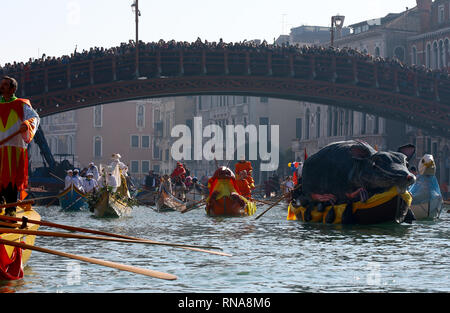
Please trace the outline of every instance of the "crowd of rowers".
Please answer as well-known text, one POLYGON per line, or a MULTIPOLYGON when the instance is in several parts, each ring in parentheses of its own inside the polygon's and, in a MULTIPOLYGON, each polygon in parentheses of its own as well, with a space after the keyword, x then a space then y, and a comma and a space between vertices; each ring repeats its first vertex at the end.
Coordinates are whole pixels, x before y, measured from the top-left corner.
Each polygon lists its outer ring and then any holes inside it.
POLYGON ((124 163, 120 161, 120 154, 112 154, 112 160, 107 167, 107 173, 100 173, 98 167, 92 161, 87 168, 83 169, 80 173, 79 169, 67 170, 67 174, 65 178, 65 190, 73 186, 82 192, 87 194, 96 192, 105 185, 111 186, 115 192, 120 184, 117 178, 113 174, 114 169, 117 167, 122 175, 126 177, 128 176, 127 172, 128 168, 124 163))
MULTIPOLYGON (((192 199, 187 199, 187 193, 192 191, 204 195, 208 194, 216 177, 212 176, 212 177, 203 176, 200 180, 195 176, 191 176, 189 168, 184 164, 178 161, 176 167, 169 176, 167 173, 161 176, 151 170, 145 178, 144 185, 145 190, 154 191, 163 188, 168 192, 172 194, 179 199, 186 202, 192 199)), ((235 178, 236 186, 240 194, 247 199, 251 199, 252 195, 252 191, 256 189, 254 180, 252 175, 253 169, 250 161, 240 160, 235 165, 235 178)), ((283 184, 273 185, 276 180, 275 178, 267 184, 271 186, 265 190, 270 190, 276 193, 280 191, 280 189, 288 191, 293 189, 293 183, 291 178, 289 183, 285 183, 289 186, 289 190, 285 189, 283 184)), ((271 196, 270 191, 267 196, 271 196)), ((278 177, 275 173, 274 177, 278 177)))
MULTIPOLYGON (((199 180, 196 176, 191 176, 191 170, 184 164, 178 161, 176 167, 170 175, 166 174, 160 175, 151 170, 145 178, 143 182, 143 189, 150 191, 156 191, 163 187, 168 192, 184 202, 188 201, 187 197, 187 193, 191 191, 196 192, 200 195, 204 195, 208 194, 215 176, 210 177, 204 176, 199 180)), ((87 194, 96 192, 106 184, 116 189, 118 185, 117 179, 111 173, 117 165, 121 173, 128 178, 128 168, 120 159, 120 154, 112 154, 112 161, 107 167, 109 171, 106 178, 100 173, 98 168, 92 161, 88 167, 80 171, 79 169, 68 170, 65 179, 65 189, 68 189, 72 185, 82 192, 87 194)), ((292 175, 286 176, 282 182, 276 173, 263 183, 264 193, 267 198, 291 191, 301 178, 302 162, 296 162, 288 165, 292 168, 292 175)), ((252 175, 253 169, 250 161, 240 160, 235 165, 235 181, 240 194, 246 198, 251 199, 253 190, 255 190, 255 182, 252 175)))

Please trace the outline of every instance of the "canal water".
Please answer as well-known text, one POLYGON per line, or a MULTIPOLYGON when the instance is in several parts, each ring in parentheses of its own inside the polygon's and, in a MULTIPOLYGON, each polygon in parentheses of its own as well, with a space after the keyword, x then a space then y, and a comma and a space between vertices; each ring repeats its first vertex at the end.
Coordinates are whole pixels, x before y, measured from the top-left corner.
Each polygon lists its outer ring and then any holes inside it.
MULTIPOLYGON (((204 209, 194 210, 184 214, 176 212, 158 213, 147 207, 135 207, 131 216, 114 219, 101 219, 93 217, 90 212, 64 213, 59 211, 59 207, 36 207, 43 220, 64 224, 168 242, 201 245, 217 246, 234 256, 225 257, 165 246, 42 237, 37 238, 35 245, 56 250, 160 271, 176 275, 178 279, 174 281, 156 279, 97 265, 33 251, 22 280, 11 282, 0 282, 0 292, 36 293, 256 293, 347 292, 450 292, 450 261, 449 257, 450 217, 446 206, 438 221, 423 221, 400 225, 388 224, 365 226, 341 226, 313 224, 285 220, 287 211, 284 204, 273 208, 259 219, 255 219, 266 207, 261 207, 254 216, 242 218, 213 218, 206 216, 204 209)), ((41 226, 40 230, 60 231, 41 226)))

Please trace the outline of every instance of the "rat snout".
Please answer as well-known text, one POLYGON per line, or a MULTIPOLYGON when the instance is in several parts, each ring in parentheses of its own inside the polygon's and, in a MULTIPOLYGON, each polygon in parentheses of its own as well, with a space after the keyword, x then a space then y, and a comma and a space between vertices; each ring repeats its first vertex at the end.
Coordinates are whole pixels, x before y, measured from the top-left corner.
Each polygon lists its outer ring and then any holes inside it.
POLYGON ((408 184, 411 184, 415 183, 416 179, 415 175, 414 175, 410 173, 410 175, 409 173, 406 177, 406 181, 407 179, 408 184))

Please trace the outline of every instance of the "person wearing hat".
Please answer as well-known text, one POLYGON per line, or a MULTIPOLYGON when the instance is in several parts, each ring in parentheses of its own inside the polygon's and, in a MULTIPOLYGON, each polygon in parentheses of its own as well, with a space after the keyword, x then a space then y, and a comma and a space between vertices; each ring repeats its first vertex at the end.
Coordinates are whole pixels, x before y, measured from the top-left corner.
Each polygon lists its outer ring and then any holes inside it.
POLYGON ((176 197, 181 200, 185 200, 185 190, 186 192, 185 177, 186 173, 185 169, 181 163, 177 161, 177 166, 172 173, 170 177, 174 185, 173 190, 174 188, 175 196, 176 197))
POLYGON ((98 185, 97 180, 94 179, 94 175, 91 171, 86 174, 86 178, 83 182, 83 188, 86 194, 87 193, 93 193, 97 191, 98 189, 98 185))
POLYGON ((117 153, 118 154, 112 154, 112 158, 111 156, 112 161, 110 164, 110 165, 113 170, 118 165, 121 172, 124 176, 127 176, 128 167, 122 162, 120 161, 121 157, 121 155, 117 153))
POLYGON ((83 185, 83 180, 79 175, 79 171, 78 169, 74 169, 73 172, 72 180, 72 184, 79 190, 83 192, 84 192, 83 185))
POLYGON ((67 176, 65 178, 65 189, 67 189, 71 186, 73 182, 72 179, 73 175, 73 171, 71 170, 67 170, 67 176))
POLYGON ((93 163, 95 162, 90 162, 88 168, 88 172, 91 172, 93 175, 93 179, 97 181, 98 181, 100 176, 99 174, 98 167, 93 163))
POLYGON ((235 165, 235 172, 238 176, 240 173, 240 172, 245 170, 247 175, 246 174, 246 179, 250 188, 251 189, 255 189, 254 178, 253 180, 252 173, 253 169, 250 161, 246 161, 244 157, 245 156, 241 156, 239 161, 235 165))

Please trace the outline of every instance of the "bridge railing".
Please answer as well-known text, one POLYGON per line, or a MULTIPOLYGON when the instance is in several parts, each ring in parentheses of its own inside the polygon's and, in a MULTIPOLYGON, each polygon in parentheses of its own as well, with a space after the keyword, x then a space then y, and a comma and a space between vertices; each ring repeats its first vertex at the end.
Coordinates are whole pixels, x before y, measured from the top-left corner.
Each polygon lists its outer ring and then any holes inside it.
MULTIPOLYGON (((406 68, 402 68, 388 63, 368 61, 356 57, 336 55, 304 54, 297 52, 290 52, 258 50, 234 50, 220 49, 212 50, 200 49, 165 49, 149 51, 140 51, 139 75, 149 78, 157 77, 209 75, 213 76, 228 75, 238 76, 243 75, 289 77, 318 80, 341 84, 351 84, 368 88, 376 88, 389 92, 395 92, 428 100, 450 103, 450 82, 446 79, 439 79, 423 72, 414 72, 406 68)), ((18 80, 21 88, 19 92, 21 96, 29 96, 54 92, 70 88, 79 88, 94 84, 104 84, 118 81, 135 80, 136 69, 135 56, 132 52, 121 55, 111 55, 62 64, 45 66, 6 73, 18 80)))

